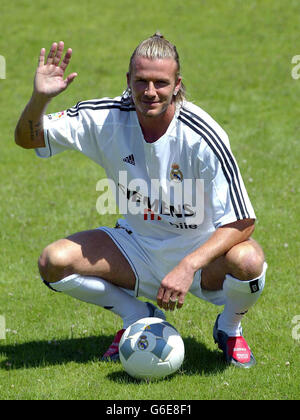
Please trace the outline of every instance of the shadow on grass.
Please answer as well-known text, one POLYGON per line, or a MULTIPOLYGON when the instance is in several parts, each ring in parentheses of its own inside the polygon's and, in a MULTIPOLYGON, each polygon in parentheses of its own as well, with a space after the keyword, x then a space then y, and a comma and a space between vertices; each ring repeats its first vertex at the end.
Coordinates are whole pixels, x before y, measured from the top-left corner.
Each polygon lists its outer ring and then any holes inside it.
POLYGON ((3 355, 7 358, 0 363, 0 369, 4 369, 8 370, 41 367, 63 364, 70 362, 83 363, 87 363, 91 361, 99 361, 100 357, 111 343, 115 336, 93 336, 78 338, 74 338, 46 341, 48 340, 26 342, 7 345, 0 344, 0 355, 3 355))
MULTIPOLYGON (((5 345, 0 343, 0 354, 7 358, 0 363, 0 369, 5 370, 13 370, 51 366, 73 362, 80 363, 99 362, 101 356, 106 350, 113 340, 113 336, 94 336, 79 338, 66 339, 54 341, 35 341, 5 345)), ((204 344, 197 342, 194 338, 184 337, 185 349, 185 360, 179 372, 185 375, 190 375, 199 374, 208 375, 218 373, 226 368, 226 364, 223 362, 222 353, 216 350, 210 350, 204 344)), ((108 374, 108 378, 114 381, 120 382, 135 382, 135 380, 130 378, 121 368, 120 371, 108 374)))
POLYGON ((186 375, 192 375, 202 373, 200 374, 206 375, 219 373, 224 370, 228 367, 224 360, 223 353, 217 349, 217 344, 215 350, 208 349, 203 343, 196 341, 194 338, 186 337, 184 338, 185 348, 185 358, 182 369, 186 375))

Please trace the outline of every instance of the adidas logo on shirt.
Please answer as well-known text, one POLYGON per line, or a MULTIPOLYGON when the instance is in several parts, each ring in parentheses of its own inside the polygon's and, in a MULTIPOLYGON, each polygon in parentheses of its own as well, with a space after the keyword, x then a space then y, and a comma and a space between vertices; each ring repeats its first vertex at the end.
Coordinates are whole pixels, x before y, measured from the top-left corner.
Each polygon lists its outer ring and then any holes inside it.
POLYGON ((123 157, 123 161, 130 164, 135 165, 134 155, 132 154, 128 156, 124 158, 123 157))

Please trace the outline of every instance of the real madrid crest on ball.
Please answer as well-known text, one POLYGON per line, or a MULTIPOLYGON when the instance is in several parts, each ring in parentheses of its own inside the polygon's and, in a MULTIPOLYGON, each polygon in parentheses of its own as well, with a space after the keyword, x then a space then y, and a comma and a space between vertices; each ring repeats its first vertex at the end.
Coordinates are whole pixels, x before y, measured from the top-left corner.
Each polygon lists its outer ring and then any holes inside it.
POLYGON ((148 345, 149 345, 147 340, 147 336, 143 335, 142 335, 139 340, 137 344, 137 345, 140 350, 144 350, 147 349, 148 345))
POLYGON ((180 169, 178 164, 174 163, 173 165, 172 163, 172 169, 170 173, 170 179, 175 181, 176 182, 182 182, 183 180, 183 175, 180 169))

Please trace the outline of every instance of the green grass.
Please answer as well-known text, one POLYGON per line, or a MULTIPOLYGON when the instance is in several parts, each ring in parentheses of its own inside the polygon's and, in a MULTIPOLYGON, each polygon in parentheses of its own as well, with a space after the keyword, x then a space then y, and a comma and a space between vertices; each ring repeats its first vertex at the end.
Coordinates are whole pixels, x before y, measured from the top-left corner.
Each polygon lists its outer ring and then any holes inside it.
POLYGON ((78 2, 62 0, 56 5, 45 0, 27 2, 18 0, 1 4, 0 23, 0 54, 6 58, 6 80, 0 80, 0 201, 1 244, 0 263, 0 314, 5 316, 7 329, 6 340, 0 340, 0 399, 131 399, 135 400, 172 399, 300 399, 300 371, 299 342, 292 337, 293 317, 300 314, 299 299, 299 227, 300 223, 299 194, 299 106, 300 82, 291 78, 291 58, 299 53, 299 2, 287 0, 169 1, 127 0, 78 2), (124 87, 129 56, 139 41, 154 33, 158 29, 177 45, 182 61, 182 70, 190 99, 204 108, 227 130, 258 219, 255 237, 263 246, 269 266, 265 291, 256 305, 248 314, 243 323, 245 334, 257 359, 257 366, 248 371, 227 367, 212 340, 212 328, 219 309, 189 295, 183 310, 168 315, 168 320, 179 329, 185 342, 186 356, 182 369, 175 375, 163 381, 152 383, 141 383, 128 377, 119 364, 106 364, 99 361, 99 355, 106 349, 120 323, 117 318, 99 308, 75 301, 61 294, 54 294, 41 284, 36 265, 37 258, 45 245, 74 232, 115 223, 115 216, 99 216, 96 211, 96 183, 104 174, 101 168, 77 153, 65 153, 50 160, 38 160, 32 151, 24 151, 14 145, 13 134, 16 122, 31 94, 33 76, 40 48, 49 46, 52 41, 64 40, 74 51, 70 72, 77 71, 79 76, 71 87, 51 103, 49 111, 57 111, 73 105, 79 100, 118 95, 124 87))

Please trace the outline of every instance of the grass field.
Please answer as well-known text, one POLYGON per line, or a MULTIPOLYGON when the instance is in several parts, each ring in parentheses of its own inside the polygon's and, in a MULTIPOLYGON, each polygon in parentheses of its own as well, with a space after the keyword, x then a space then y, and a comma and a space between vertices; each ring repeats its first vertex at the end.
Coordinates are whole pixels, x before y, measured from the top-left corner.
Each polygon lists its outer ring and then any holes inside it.
POLYGON ((300 54, 299 2, 295 0, 227 0, 185 0, 154 1, 142 0, 90 0, 86 2, 61 0, 58 4, 44 0, 34 1, 15 0, 2 2, 0 9, 0 54, 6 59, 6 79, 0 79, 0 227, 0 314, 6 322, 6 339, 0 340, 0 400, 19 399, 178 400, 227 399, 295 400, 300 398, 300 342, 298 325, 292 323, 300 313, 299 286, 300 213, 299 202, 300 182, 299 109, 300 81, 291 77, 293 56, 300 54), (104 174, 102 169, 82 156, 72 152, 62 154, 50 160, 38 160, 32 152, 15 147, 13 135, 17 120, 31 94, 33 77, 40 47, 50 47, 51 42, 62 40, 75 51, 70 70, 78 72, 78 77, 70 88, 51 103, 48 112, 55 112, 73 105, 79 100, 118 95, 124 88, 129 57, 138 42, 158 29, 177 45, 182 61, 182 71, 190 99, 210 113, 227 131, 258 219, 254 237, 263 245, 269 267, 264 293, 245 319, 243 325, 246 337, 257 359, 257 365, 249 371, 226 366, 212 339, 212 328, 219 309, 188 295, 184 309, 167 315, 167 319, 181 332, 186 346, 186 356, 182 369, 168 380, 152 383, 140 383, 130 378, 124 373, 120 364, 106 364, 99 361, 99 357, 110 343, 116 330, 121 324, 117 318, 101 309, 52 292, 42 285, 38 274, 36 261, 43 246, 71 233, 104 225, 114 225, 115 216, 100 216, 96 211, 96 183, 104 174))

